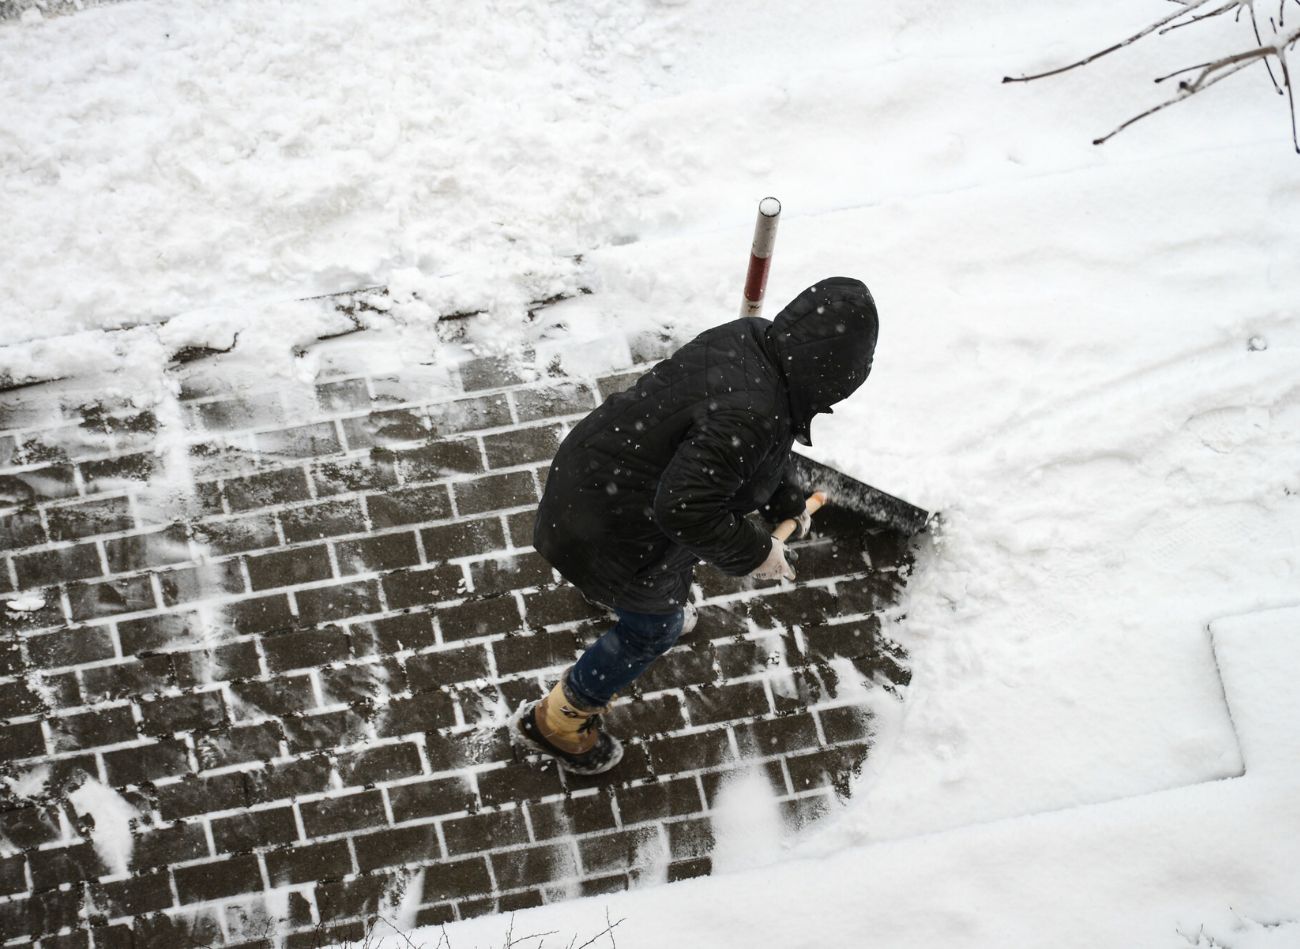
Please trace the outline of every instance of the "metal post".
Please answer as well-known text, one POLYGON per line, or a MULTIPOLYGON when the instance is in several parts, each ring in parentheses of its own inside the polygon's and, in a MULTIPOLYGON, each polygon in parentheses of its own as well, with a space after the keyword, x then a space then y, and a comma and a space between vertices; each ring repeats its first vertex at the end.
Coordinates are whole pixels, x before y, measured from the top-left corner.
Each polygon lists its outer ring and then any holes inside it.
POLYGON ((770 196, 760 200, 743 295, 741 316, 758 316, 761 311, 781 207, 780 200, 770 196))

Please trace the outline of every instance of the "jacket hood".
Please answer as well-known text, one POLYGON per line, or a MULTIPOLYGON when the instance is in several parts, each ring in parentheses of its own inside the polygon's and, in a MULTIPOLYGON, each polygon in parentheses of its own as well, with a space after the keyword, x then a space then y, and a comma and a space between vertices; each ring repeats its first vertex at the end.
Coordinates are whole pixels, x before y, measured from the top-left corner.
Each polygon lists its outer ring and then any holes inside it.
POLYGON ((802 292, 776 316, 766 333, 788 388, 794 437, 802 444, 811 445, 810 425, 816 413, 831 411, 831 406, 852 394, 865 380, 870 372, 878 335, 878 318, 875 304, 867 287, 860 280, 844 277, 832 277, 821 281, 802 292))

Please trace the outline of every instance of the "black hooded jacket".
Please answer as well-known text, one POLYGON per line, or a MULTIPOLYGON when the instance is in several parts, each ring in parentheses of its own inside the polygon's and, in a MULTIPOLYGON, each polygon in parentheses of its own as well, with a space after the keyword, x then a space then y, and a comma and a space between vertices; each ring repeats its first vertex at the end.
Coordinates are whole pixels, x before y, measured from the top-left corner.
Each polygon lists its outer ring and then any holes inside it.
POLYGON ((669 614, 688 600, 693 567, 702 560, 733 576, 745 575, 764 561, 771 547, 769 535, 743 515, 760 509, 773 521, 801 512, 804 499, 785 479, 792 441, 811 444, 811 419, 853 392, 869 374, 877 337, 877 313, 868 289, 860 281, 837 276, 806 289, 773 320, 744 318, 707 330, 641 377, 632 388, 611 396, 567 434, 552 463, 535 525, 534 546, 550 564, 594 601, 638 612, 669 614))

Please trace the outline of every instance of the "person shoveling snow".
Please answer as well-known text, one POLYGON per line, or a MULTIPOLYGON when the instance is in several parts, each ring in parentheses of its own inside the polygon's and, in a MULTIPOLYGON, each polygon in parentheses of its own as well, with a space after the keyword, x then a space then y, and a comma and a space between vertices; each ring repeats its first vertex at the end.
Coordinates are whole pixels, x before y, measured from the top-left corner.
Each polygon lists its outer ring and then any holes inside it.
POLYGON ((855 392, 870 372, 878 333, 877 311, 868 288, 857 279, 833 276, 801 292, 773 321, 749 316, 707 330, 641 377, 630 389, 613 395, 572 429, 558 448, 539 507, 533 539, 536 550, 591 601, 615 612, 618 622, 582 654, 541 701, 522 706, 512 727, 513 738, 578 774, 597 774, 613 768, 623 756, 620 741, 600 729, 600 714, 694 623, 689 597, 695 563, 705 561, 728 575, 768 580, 795 579, 781 536, 806 534, 815 502, 806 502, 793 477, 792 442, 810 445, 812 419, 855 392), (770 534, 744 516, 759 510, 770 524, 794 521, 770 534))

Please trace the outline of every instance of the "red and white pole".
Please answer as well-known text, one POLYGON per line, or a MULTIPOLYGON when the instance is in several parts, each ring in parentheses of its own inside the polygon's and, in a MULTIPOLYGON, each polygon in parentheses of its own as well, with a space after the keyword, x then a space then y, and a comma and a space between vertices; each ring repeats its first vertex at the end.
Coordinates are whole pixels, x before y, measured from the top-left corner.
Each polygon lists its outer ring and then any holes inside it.
POLYGON ((781 208, 781 202, 774 197, 767 197, 760 201, 743 295, 741 316, 758 316, 761 311, 781 208))

